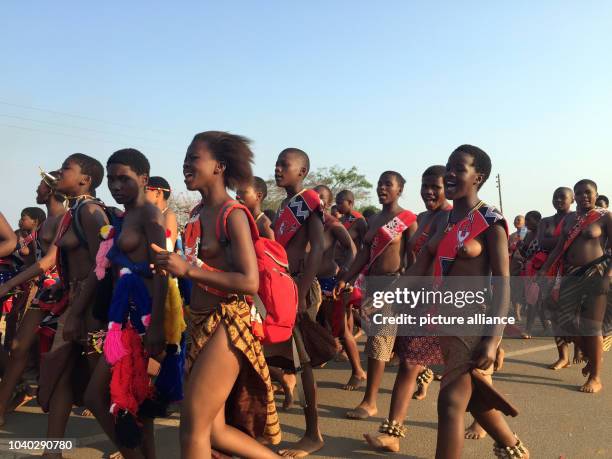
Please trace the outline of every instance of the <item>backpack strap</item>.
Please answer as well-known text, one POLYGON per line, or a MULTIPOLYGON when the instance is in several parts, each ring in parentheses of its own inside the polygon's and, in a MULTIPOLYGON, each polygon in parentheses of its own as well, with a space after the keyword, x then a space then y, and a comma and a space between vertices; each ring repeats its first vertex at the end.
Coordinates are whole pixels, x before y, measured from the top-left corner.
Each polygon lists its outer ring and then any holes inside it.
POLYGON ((229 245, 229 236, 227 230, 227 221, 232 211, 236 209, 241 209, 246 213, 249 224, 253 241, 256 241, 260 236, 254 219, 247 207, 235 200, 231 200, 224 203, 219 212, 216 223, 216 236, 222 246, 226 246, 229 245))
POLYGON ((88 203, 99 205, 109 221, 109 224, 114 226, 122 213, 118 208, 106 205, 103 201, 97 198, 80 201, 73 211, 73 220, 75 232, 80 243, 83 247, 87 248, 88 244, 80 217, 80 211, 83 206, 88 203))
POLYGON ((88 243, 85 234, 81 221, 80 216, 80 211, 83 206, 87 203, 92 203, 100 205, 106 214, 106 209, 104 203, 100 200, 95 198, 93 199, 86 199, 79 202, 76 206, 73 211, 73 221, 75 233, 79 241, 80 245, 86 248, 88 247, 88 243))

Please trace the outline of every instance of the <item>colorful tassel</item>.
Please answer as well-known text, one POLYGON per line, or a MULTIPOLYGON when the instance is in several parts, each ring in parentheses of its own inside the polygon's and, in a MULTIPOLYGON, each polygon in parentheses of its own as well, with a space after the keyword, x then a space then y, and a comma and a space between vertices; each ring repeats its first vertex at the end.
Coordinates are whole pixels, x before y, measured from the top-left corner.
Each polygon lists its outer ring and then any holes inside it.
POLYGON ((109 322, 108 330, 104 342, 104 354, 107 361, 111 366, 113 365, 127 355, 128 351, 123 345, 122 338, 122 327, 121 323, 113 322, 109 322))
POLYGON ((180 343, 182 334, 186 330, 186 325, 182 306, 182 302, 177 280, 170 277, 169 282, 164 311, 164 331, 167 344, 174 344, 178 345, 180 343))

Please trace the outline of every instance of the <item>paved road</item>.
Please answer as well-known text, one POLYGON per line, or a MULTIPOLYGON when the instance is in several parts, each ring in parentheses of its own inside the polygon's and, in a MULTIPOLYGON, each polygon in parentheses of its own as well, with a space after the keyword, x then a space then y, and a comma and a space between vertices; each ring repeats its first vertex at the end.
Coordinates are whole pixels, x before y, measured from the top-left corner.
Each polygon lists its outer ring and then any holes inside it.
MULTIPOLYGON (((612 366, 609 360, 612 354, 608 353, 604 369, 604 382, 608 385, 601 393, 594 395, 582 394, 575 389, 584 381, 577 366, 555 372, 544 368, 557 356, 551 339, 540 338, 531 340, 507 340, 503 342, 508 356, 503 371, 495 376, 495 383, 521 410, 519 417, 509 420, 512 427, 529 447, 533 458, 612 458, 611 412, 612 408, 612 366)), ((339 388, 348 378, 350 372, 345 363, 333 363, 315 372, 319 382, 321 423, 327 445, 315 457, 369 458, 385 456, 368 448, 362 437, 363 432, 375 432, 382 418, 386 417, 396 368, 388 368, 385 374, 379 399, 379 415, 372 420, 360 421, 344 419, 345 411, 355 406, 361 400, 362 392, 345 392, 339 388)), ((402 441, 402 456, 413 458, 430 458, 434 455, 436 434, 436 400, 439 384, 434 382, 426 400, 412 403, 409 414, 407 438, 402 441)), ((113 450, 93 419, 72 416, 70 421, 67 436, 77 438, 81 446, 65 456, 72 458, 94 458, 107 457, 113 450)), ((7 451, 6 441, 11 438, 36 436, 44 433, 46 420, 34 403, 23 407, 11 417, 0 433, 0 457, 31 457, 26 454, 14 454, 7 451)), ((158 421, 156 437, 160 459, 178 457, 177 448, 178 436, 177 417, 158 421)), ((303 429, 303 417, 296 407, 288 413, 281 413, 285 444, 298 439, 303 429)), ((480 441, 466 441, 464 453, 465 458, 492 458, 492 441, 488 438, 480 441)), ((466 423, 471 420, 466 414, 466 423)))

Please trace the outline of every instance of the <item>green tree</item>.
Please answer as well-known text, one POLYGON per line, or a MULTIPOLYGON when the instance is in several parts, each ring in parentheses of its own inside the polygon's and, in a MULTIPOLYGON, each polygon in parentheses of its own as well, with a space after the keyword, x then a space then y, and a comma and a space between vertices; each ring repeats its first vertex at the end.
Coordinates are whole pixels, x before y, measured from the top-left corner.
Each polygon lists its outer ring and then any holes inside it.
MULTIPOLYGON (((366 178, 365 175, 359 173, 357 167, 354 166, 349 169, 342 168, 336 165, 329 167, 322 167, 310 172, 306 178, 304 183, 307 188, 311 188, 319 184, 323 184, 329 187, 334 195, 343 190, 348 189, 354 193, 356 202, 356 206, 367 203, 372 185, 366 178)), ((286 195, 284 191, 276 186, 273 178, 266 181, 268 188, 268 196, 264 204, 264 208, 277 209, 286 195)))

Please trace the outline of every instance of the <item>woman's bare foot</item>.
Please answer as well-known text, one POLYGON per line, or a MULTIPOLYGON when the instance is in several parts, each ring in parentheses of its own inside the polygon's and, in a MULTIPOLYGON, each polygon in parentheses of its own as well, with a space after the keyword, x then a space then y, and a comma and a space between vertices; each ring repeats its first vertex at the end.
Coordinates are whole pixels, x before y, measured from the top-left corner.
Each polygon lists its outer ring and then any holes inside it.
POLYGON ((290 409, 293 405, 294 401, 294 389, 297 383, 297 379, 295 374, 283 374, 281 383, 285 397, 283 403, 282 407, 285 411, 290 409))
POLYGON ((354 410, 350 410, 346 413, 346 417, 350 419, 356 419, 363 420, 369 417, 374 416, 378 413, 377 406, 369 406, 362 402, 362 403, 358 405, 354 410))
POLYGON ((376 449, 380 449, 391 452, 400 452, 400 441, 399 437, 395 437, 387 434, 372 435, 368 434, 364 434, 365 439, 369 445, 376 449))
POLYGON ((123 459, 123 458, 122 454, 118 451, 114 452, 109 455, 109 459, 123 459))
POLYGON ((320 435, 318 439, 314 439, 305 436, 301 440, 294 444, 292 448, 281 450, 279 450, 279 454, 284 457, 288 457, 297 458, 305 457, 319 450, 324 446, 324 440, 320 435))
POLYGON ((341 388, 344 390, 351 391, 356 390, 362 386, 366 381, 367 379, 366 374, 364 371, 362 374, 358 375, 352 374, 347 383, 341 388))
POLYGON ((484 438, 487 436, 487 432, 480 426, 477 421, 473 421, 473 423, 466 429, 464 434, 464 438, 474 440, 479 440, 484 438))
POLYGON ((501 371, 503 367, 505 356, 505 352, 503 348, 499 347, 498 347, 494 364, 494 371, 501 371))
POLYGON ((574 352, 573 363, 576 364, 584 363, 586 360, 584 355, 581 349, 575 343, 574 346, 574 352))
POLYGON ((93 417, 93 415, 91 411, 89 409, 80 407, 77 409, 77 413, 79 416, 86 417, 93 417))
POLYGON ((554 370, 559 370, 561 369, 570 367, 571 365, 570 361, 568 359, 560 358, 557 361, 549 365, 548 368, 554 370))
POLYGON ((418 375, 417 380, 417 388, 413 394, 412 398, 418 400, 422 400, 426 398, 427 392, 429 385, 433 382, 434 378, 434 374, 432 370, 427 368, 418 375))
POLYGON ((584 385, 579 388, 579 391, 586 393, 595 393, 600 392, 603 386, 599 378, 597 378, 589 377, 587 381, 584 385))

